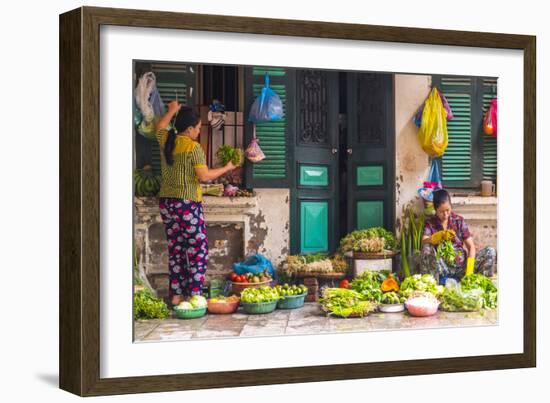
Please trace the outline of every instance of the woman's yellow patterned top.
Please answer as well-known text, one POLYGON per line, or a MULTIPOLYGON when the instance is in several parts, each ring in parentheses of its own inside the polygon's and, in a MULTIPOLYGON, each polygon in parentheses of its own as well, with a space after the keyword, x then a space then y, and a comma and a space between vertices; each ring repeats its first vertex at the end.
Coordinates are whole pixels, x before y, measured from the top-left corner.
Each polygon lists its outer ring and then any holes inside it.
POLYGON ((206 158, 203 150, 199 143, 184 135, 177 135, 173 155, 173 165, 167 165, 164 155, 164 145, 168 136, 167 130, 162 129, 157 131, 156 137, 160 145, 162 180, 159 196, 185 199, 196 201, 202 201, 202 192, 198 176, 196 175, 195 168, 206 167, 206 158))

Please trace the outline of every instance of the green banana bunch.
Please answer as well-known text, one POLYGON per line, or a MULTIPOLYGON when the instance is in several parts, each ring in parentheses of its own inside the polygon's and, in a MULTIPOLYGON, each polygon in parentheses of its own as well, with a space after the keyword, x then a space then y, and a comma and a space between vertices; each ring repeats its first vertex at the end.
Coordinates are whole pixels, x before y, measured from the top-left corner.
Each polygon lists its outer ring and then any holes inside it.
POLYGON ((153 171, 151 166, 147 165, 141 169, 136 169, 134 172, 134 184, 135 196, 141 197, 148 196, 155 196, 159 193, 162 181, 161 175, 155 175, 153 171))

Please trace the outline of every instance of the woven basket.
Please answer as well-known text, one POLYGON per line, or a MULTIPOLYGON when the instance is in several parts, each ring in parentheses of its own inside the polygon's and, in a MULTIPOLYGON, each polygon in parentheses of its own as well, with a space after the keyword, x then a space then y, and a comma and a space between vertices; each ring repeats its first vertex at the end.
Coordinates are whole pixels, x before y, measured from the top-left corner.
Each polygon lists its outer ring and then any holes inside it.
POLYGON ((295 295, 285 296, 277 302, 277 308, 280 309, 295 309, 304 306, 305 298, 307 294, 308 293, 303 293, 305 294, 295 295))
POLYGON ((277 301, 272 301, 268 302, 249 303, 241 302, 245 312, 249 314, 264 314, 273 312, 277 306, 277 301))
POLYGON ((177 317, 183 319, 192 319, 201 317, 205 315, 206 314, 207 308, 206 307, 202 308, 188 309, 180 309, 176 307, 174 307, 174 311, 177 317))

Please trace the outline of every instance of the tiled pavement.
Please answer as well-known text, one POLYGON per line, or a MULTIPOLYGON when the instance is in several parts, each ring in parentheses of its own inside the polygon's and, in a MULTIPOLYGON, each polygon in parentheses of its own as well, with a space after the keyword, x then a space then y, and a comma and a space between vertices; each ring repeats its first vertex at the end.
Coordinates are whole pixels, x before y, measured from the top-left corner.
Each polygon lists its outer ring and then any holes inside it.
POLYGON ((164 320, 154 320, 136 321, 134 329, 134 342, 143 342, 174 340, 205 339, 235 337, 248 337, 311 334, 337 332, 354 332, 451 327, 480 326, 495 325, 497 321, 497 311, 485 311, 478 313, 461 313, 439 312, 434 316, 422 318, 416 318, 403 313, 376 313, 363 318, 349 318, 345 319, 325 316, 317 303, 306 303, 304 307, 290 310, 276 310, 272 313, 259 315, 249 315, 242 312, 240 307, 236 314, 226 315, 215 315, 209 314, 199 319, 179 319, 174 316, 164 320))

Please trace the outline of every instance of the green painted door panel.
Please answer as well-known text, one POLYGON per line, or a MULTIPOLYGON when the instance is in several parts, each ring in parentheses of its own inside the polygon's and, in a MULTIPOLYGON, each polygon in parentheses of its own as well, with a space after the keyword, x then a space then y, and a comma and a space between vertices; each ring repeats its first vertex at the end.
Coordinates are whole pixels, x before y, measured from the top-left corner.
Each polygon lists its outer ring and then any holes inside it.
POLYGON ((328 166, 312 165, 300 165, 300 177, 299 184, 302 186, 328 186, 329 182, 328 175, 328 166))
POLYGON ((307 253, 328 251, 329 236, 328 231, 328 216, 329 212, 328 201, 301 201, 300 206, 300 229, 301 249, 300 253, 307 253))
POLYGON ((364 229, 372 227, 383 226, 384 224, 384 201, 357 201, 357 229, 364 229))
POLYGON ((357 166, 357 186, 376 186, 383 185, 384 183, 383 166, 379 165, 374 166, 357 166))

